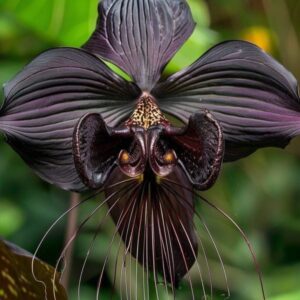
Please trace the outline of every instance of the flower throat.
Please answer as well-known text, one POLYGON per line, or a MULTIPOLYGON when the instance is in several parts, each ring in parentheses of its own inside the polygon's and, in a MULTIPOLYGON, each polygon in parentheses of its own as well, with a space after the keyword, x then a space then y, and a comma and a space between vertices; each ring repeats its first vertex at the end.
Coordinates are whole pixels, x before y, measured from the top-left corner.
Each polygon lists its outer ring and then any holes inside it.
POLYGON ((162 124, 163 125, 169 125, 170 123, 163 114, 156 103, 156 100, 148 93, 144 92, 137 101, 137 105, 134 111, 130 117, 125 123, 126 126, 138 126, 143 127, 146 131, 149 127, 162 124))

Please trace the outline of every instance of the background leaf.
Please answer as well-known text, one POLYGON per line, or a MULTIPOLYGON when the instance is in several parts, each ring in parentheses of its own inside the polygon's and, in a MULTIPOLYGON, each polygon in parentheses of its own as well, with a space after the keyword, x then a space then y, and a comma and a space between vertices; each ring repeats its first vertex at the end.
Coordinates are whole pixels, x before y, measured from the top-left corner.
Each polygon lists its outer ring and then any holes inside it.
POLYGON ((54 268, 38 259, 34 259, 34 267, 36 278, 44 283, 36 281, 33 276, 31 270, 32 255, 20 248, 4 240, 0 240, 0 299, 16 299, 21 300, 46 299, 45 292, 45 288, 46 286, 47 299, 50 300, 55 299, 66 300, 67 298, 64 288, 59 284, 59 274, 56 275, 55 286, 53 288, 54 268), (53 289, 56 293, 54 298, 53 289))
POLYGON ((92 0, 86 1, 84 6, 82 1, 78 0, 54 0, 50 1, 46 0, 35 0, 27 1, 13 0, 11 1, 2 1, 2 5, 0 2, 0 8, 3 14, 10 18, 15 22, 20 24, 35 34, 40 38, 57 45, 81 46, 94 29, 97 16, 97 10, 98 0, 92 0))

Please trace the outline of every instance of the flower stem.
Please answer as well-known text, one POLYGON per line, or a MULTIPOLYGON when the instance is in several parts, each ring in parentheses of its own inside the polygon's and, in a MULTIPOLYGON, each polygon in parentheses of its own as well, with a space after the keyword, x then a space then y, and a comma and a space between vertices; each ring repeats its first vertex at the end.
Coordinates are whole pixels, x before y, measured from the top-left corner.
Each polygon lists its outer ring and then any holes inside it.
MULTIPOLYGON (((70 278, 72 263, 72 259, 74 247, 74 242, 72 242, 69 246, 65 253, 64 263, 65 267, 63 274, 61 278, 61 282, 67 291, 68 290, 70 278)), ((75 232, 77 227, 78 211, 78 207, 77 207, 73 209, 72 209, 70 213, 68 215, 67 225, 65 239, 65 245, 67 245, 72 236, 75 232)), ((80 203, 80 195, 76 193, 71 193, 70 196, 70 208, 80 203)))

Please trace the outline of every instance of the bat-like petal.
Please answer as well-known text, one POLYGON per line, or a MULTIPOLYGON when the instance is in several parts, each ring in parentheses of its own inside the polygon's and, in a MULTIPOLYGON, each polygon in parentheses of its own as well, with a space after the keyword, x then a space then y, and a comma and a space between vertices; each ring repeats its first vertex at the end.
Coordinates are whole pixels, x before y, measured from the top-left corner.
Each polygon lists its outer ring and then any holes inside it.
POLYGON ((190 115, 200 109, 208 109, 221 124, 226 142, 225 160, 232 160, 238 159, 251 153, 261 147, 275 146, 282 147, 286 146, 289 140, 300 133, 300 103, 297 82, 293 75, 271 57, 255 45, 241 41, 229 41, 215 46, 189 67, 169 77, 166 81, 159 84, 153 92, 160 104, 161 109, 177 117, 186 123, 190 115))
POLYGON ((193 186, 198 190, 205 190, 212 186, 216 180, 219 174, 223 158, 224 150, 223 134, 219 124, 208 111, 201 111, 190 116, 188 124, 181 134, 171 137, 173 148, 177 154, 179 163, 186 173, 186 174, 193 186))
POLYGON ((73 136, 73 147, 75 166, 82 180, 86 186, 92 189, 100 188, 103 184, 111 171, 116 166, 116 162, 119 153, 122 146, 120 138, 111 135, 110 130, 106 125, 100 114, 92 113, 93 114, 88 114, 81 118, 75 128, 73 136))
POLYGON ((0 129, 6 136, 8 142, 35 171, 45 180, 65 189, 80 191, 84 186, 75 169, 72 152, 72 137, 74 128, 79 119, 88 112, 99 112, 107 123, 114 126, 129 115, 134 105, 134 100, 139 94, 138 88, 116 75, 101 62, 98 58, 83 50, 68 48, 59 48, 44 52, 30 63, 15 78, 5 85, 5 101, 0 111, 0 129))
POLYGON ((130 75, 140 87, 141 89, 150 91, 154 85, 159 79, 163 68, 185 41, 191 34, 195 26, 191 14, 190 10, 185 0, 102 0, 99 5, 99 18, 96 30, 84 48, 117 65, 130 75))

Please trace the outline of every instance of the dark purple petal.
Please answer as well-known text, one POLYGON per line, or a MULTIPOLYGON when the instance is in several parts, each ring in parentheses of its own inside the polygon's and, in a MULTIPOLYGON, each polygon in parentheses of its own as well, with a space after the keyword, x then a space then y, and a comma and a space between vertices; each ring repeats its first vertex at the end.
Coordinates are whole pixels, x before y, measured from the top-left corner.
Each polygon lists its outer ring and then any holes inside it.
POLYGON ((177 154, 179 163, 186 173, 193 186, 198 190, 205 190, 212 186, 216 180, 220 170, 224 152, 223 134, 219 124, 207 110, 203 112, 194 114, 189 118, 189 122, 182 134, 171 137, 173 148, 177 154))
POLYGON ((129 116, 134 106, 134 99, 139 95, 139 90, 134 86, 116 75, 94 56, 82 50, 69 48, 59 48, 44 52, 30 63, 24 70, 5 86, 5 102, 0 111, 0 131, 4 132, 8 141, 21 156, 42 178, 65 189, 80 191, 84 186, 75 169, 72 153, 72 136, 74 128, 80 117, 89 112, 95 112, 100 113, 106 122, 113 126, 129 116))
POLYGON ((289 140, 300 133, 300 108, 299 95, 297 89, 297 82, 293 75, 266 53, 254 45, 243 41, 230 41, 218 45, 210 50, 191 66, 169 77, 166 81, 159 84, 153 92, 158 99, 162 109, 187 123, 190 115, 201 109, 208 109, 221 124, 223 129, 226 143, 225 160, 234 160, 249 154, 261 147, 274 146, 284 147, 288 144, 289 140))
POLYGON ((174 288, 182 278, 190 269, 196 260, 198 248, 196 236, 193 223, 194 205, 192 187, 181 168, 177 166, 172 174, 158 182, 157 177, 150 171, 145 173, 143 177, 129 181, 127 177, 116 168, 109 178, 108 185, 114 185, 126 181, 122 186, 119 185, 115 188, 110 188, 106 190, 106 195, 111 214, 117 228, 116 229, 120 234, 128 250, 144 267, 162 275, 174 288))
POLYGON ((142 90, 150 91, 154 85, 159 79, 163 68, 191 34, 194 28, 194 23, 188 6, 185 0, 102 0, 99 5, 99 18, 96 30, 91 38, 84 47, 86 49, 117 65, 130 75, 142 90))

